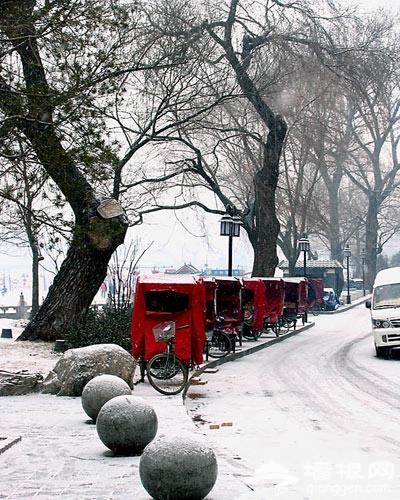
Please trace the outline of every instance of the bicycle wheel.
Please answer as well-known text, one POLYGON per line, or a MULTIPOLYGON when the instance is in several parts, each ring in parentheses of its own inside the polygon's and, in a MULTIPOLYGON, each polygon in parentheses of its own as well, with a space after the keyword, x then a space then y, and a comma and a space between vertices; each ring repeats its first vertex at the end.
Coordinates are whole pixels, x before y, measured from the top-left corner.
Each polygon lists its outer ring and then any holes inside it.
POLYGON ((320 313, 322 309, 321 304, 319 303, 315 304, 314 305, 311 309, 311 311, 314 316, 318 316, 320 313))
POLYGON ((284 317, 282 317, 280 318, 279 327, 279 333, 284 333, 282 334, 288 333, 291 327, 291 321, 284 317))
POLYGON ((281 326, 279 322, 276 322, 271 324, 271 329, 274 334, 275 332, 276 337, 279 337, 281 330, 281 326))
POLYGON ((227 355, 231 350, 232 345, 229 336, 223 332, 214 332, 208 344, 208 355, 213 358, 221 358, 227 355))
POLYGON ((155 356, 148 362, 147 369, 147 376, 150 384, 160 393, 166 395, 175 395, 182 391, 188 379, 188 370, 178 358, 173 354, 163 353, 155 356))

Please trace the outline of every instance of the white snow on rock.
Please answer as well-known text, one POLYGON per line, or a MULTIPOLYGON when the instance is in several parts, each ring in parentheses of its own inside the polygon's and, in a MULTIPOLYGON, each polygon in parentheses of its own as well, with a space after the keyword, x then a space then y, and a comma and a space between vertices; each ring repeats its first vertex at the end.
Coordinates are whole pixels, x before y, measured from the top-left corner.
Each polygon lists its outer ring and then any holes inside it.
POLYGON ((98 344, 66 351, 46 378, 43 384, 43 392, 48 393, 56 394, 60 396, 80 396, 85 386, 90 380, 96 376, 104 374, 114 375, 124 380, 132 388, 132 382, 135 366, 135 362, 132 356, 120 346, 113 344, 98 344))

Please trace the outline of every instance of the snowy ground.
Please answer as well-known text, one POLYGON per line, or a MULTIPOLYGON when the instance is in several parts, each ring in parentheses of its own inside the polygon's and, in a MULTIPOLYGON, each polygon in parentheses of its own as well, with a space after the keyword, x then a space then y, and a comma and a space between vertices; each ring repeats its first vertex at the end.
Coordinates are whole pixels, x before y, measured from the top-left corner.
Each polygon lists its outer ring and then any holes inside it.
MULTIPOLYGON (((205 435, 228 467, 223 466, 218 484, 208 499, 263 500, 277 498, 288 500, 324 500, 335 498, 350 500, 398 500, 400 496, 400 352, 396 353, 390 361, 375 358, 370 326, 369 313, 363 305, 345 312, 335 315, 312 317, 316 324, 313 328, 259 352, 220 366, 218 372, 202 375, 209 382, 203 386, 191 386, 185 403, 200 433, 205 435), (237 484, 248 486, 235 489, 237 484), (236 484, 230 479, 233 472, 236 484)), ((27 449, 32 442, 30 456, 21 460, 17 445, 0 457, 4 466, 0 471, 0 494, 9 474, 25 482, 17 489, 18 497, 31 498, 35 492, 57 492, 56 486, 71 489, 70 498, 101 498, 90 493, 102 483, 103 492, 112 491, 103 498, 148 498, 134 478, 125 474, 126 467, 137 474, 137 460, 115 459, 111 462, 105 457, 93 431, 84 426, 79 400, 43 395, 2 398, 0 410, 3 433, 16 414, 20 418, 13 423, 13 434, 25 434, 27 421, 37 422, 37 426, 21 442, 21 449, 27 449), (114 471, 116 484, 106 480, 107 471, 114 471), (41 449, 48 449, 48 458, 42 466, 41 449), (118 494, 122 487, 130 489, 134 496, 118 494), (28 468, 28 457, 32 473, 28 479, 22 472, 28 468), (27 488, 39 484, 29 497, 27 488), (42 433, 47 433, 48 444, 42 442, 42 433), (41 420, 48 409, 48 424, 41 420), (83 440, 77 447, 74 435, 83 440), (77 496, 79 483, 83 494, 77 496)), ((20 342, 4 340, 0 342, 0 369, 33 369, 44 373, 53 367, 60 355, 52 352, 52 344, 20 342)), ((180 413, 180 398, 172 399, 157 395, 146 383, 135 387, 137 395, 151 398, 157 408, 165 433, 185 426, 185 415, 180 413), (180 420, 173 420, 176 409, 180 420)))
POLYGON ((34 372, 38 372, 45 376, 52 369, 58 360, 61 354, 53 352, 54 343, 42 342, 25 342, 15 341, 22 331, 25 323, 21 320, 0 319, 0 331, 4 328, 12 328, 12 339, 0 338, 0 370, 12 371, 27 370, 34 372))
MULTIPOLYGON (((382 360, 375 357, 370 327, 369 312, 362 306, 340 314, 313 318, 316 323, 315 327, 288 340, 252 355, 221 366, 217 374, 209 375, 209 382, 205 387, 190 388, 187 405, 193 418, 215 445, 242 464, 244 474, 250 475, 249 485, 256 488, 258 498, 282 498, 286 500, 344 498, 351 500, 398 500, 400 496, 400 418, 400 354, 396 353, 393 360, 382 360), (226 421, 233 423, 230 427, 210 428, 210 424, 219 424, 226 421)), ((239 499, 255 498, 250 493, 239 499)))

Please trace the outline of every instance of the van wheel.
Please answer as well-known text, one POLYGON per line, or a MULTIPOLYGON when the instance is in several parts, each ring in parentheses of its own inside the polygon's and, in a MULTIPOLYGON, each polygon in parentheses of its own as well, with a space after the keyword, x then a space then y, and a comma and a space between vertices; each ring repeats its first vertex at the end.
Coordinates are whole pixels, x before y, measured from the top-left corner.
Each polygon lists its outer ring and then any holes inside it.
POLYGON ((379 347, 375 345, 376 355, 377 358, 383 358, 388 359, 389 355, 389 349, 385 347, 379 347))

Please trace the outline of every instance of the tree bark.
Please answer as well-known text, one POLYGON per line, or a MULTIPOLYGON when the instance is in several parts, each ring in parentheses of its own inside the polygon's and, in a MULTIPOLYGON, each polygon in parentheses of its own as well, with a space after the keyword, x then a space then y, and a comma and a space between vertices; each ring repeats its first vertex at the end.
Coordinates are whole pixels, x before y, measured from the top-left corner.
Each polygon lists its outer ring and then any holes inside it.
POLYGON ((278 114, 275 118, 275 125, 270 129, 264 149, 263 164, 262 169, 257 172, 254 179, 255 197, 255 223, 256 227, 255 236, 251 242, 254 249, 254 259, 252 273, 253 276, 267 277, 274 276, 275 269, 278 264, 277 247, 277 242, 280 226, 276 213, 276 192, 279 174, 279 163, 287 128, 285 121, 278 114))
POLYGON ((0 75, 0 106, 3 112, 28 139, 44 169, 57 185, 74 212, 75 222, 72 239, 66 258, 50 289, 45 301, 19 338, 21 340, 53 340, 60 337, 85 315, 98 289, 106 275, 108 262, 115 249, 123 242, 127 228, 127 222, 123 216, 107 219, 101 218, 97 211, 99 201, 93 188, 88 180, 79 169, 64 146, 53 124, 54 105, 52 99, 53 92, 49 89, 37 42, 33 11, 36 0, 21 0, 17 2, 9 0, 2 2, 3 9, 0 15, 0 29, 6 37, 21 61, 26 92, 16 92, 9 84, 6 78, 0 75))
POLYGON ((32 318, 38 311, 39 307, 39 261, 38 256, 39 258, 38 252, 36 247, 32 251, 32 283, 31 306, 31 314, 32 318))
POLYGON ((365 246, 366 256, 365 263, 366 267, 365 274, 365 285, 367 289, 372 290, 372 288, 376 273, 377 259, 377 237, 379 225, 378 220, 378 216, 379 204, 376 193, 371 193, 368 198, 368 209, 366 219, 366 223, 365 232, 366 236, 365 241, 366 242, 365 246))
POLYGON ((76 324, 85 316, 94 297, 106 276, 109 259, 116 248, 123 242, 126 230, 126 224, 117 218, 105 220, 94 216, 87 227, 77 226, 75 230, 75 234, 63 263, 51 286, 44 302, 21 335, 18 340, 54 340, 64 338, 66 332, 76 324))

